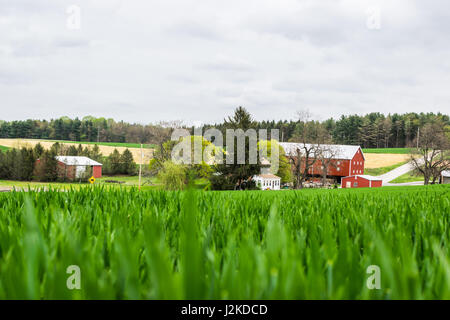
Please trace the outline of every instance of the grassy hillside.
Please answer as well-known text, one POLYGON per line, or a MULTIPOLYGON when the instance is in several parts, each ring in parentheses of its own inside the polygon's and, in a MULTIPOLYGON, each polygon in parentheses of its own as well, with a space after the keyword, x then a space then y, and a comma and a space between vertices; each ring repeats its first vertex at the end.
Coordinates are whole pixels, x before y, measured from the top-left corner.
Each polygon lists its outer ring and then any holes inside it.
POLYGON ((410 149, 408 148, 365 148, 363 149, 362 149, 364 153, 371 153, 390 154, 408 154, 410 153, 410 149))
POLYGON ((10 148, 9 147, 1 146, 0 144, 0 152, 2 151, 6 151, 10 148))
POLYGON ((401 162, 391 166, 382 167, 378 168, 365 168, 364 170, 364 174, 368 175, 377 176, 381 175, 390 171, 407 163, 408 163, 408 161, 404 161, 402 162, 401 162))
POLYGON ((390 183, 403 183, 420 181, 424 181, 424 177, 421 175, 417 175, 415 174, 411 171, 391 181, 390 183))
POLYGON ((57 192, 26 192, 0 193, 0 299, 183 299, 450 299, 449 253, 450 186, 399 188, 285 191, 271 192, 139 192, 127 189, 84 188, 79 191, 57 192), (67 290, 66 283, 68 277, 67 266, 77 265, 81 271, 81 290, 67 290), (366 284, 368 279, 367 268, 372 265, 379 266, 381 273, 381 290, 369 290, 366 284))

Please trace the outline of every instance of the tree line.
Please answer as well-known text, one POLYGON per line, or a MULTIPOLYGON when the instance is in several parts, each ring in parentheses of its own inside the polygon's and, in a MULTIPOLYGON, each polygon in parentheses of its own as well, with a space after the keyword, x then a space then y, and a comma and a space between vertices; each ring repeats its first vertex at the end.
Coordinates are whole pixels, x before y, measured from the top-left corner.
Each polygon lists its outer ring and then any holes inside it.
MULTIPOLYGON (((324 121, 313 120, 310 115, 305 118, 305 111, 297 112, 295 120, 265 121, 255 121, 254 127, 256 130, 261 129, 267 129, 269 133, 271 129, 279 129, 279 138, 281 142, 298 142, 304 139, 304 131, 305 125, 309 127, 306 139, 311 142, 321 139, 326 143, 353 145, 359 145, 364 148, 401 148, 408 147, 412 142, 416 140, 418 133, 425 125, 438 121, 443 123, 449 130, 450 126, 450 116, 439 113, 419 113, 393 114, 385 115, 381 113, 371 113, 364 115, 343 115, 337 120, 331 118, 324 121)), ((208 128, 214 127, 225 130, 226 122, 204 126, 208 128)))
MULTIPOLYGON (((278 129, 280 133, 279 139, 283 142, 298 141, 302 136, 305 123, 317 129, 310 131, 308 140, 316 140, 318 136, 327 137, 328 142, 338 144, 360 145, 364 148, 377 148, 406 147, 417 138, 418 132, 427 124, 440 120, 445 126, 450 127, 449 115, 438 113, 418 113, 392 114, 370 113, 365 115, 343 115, 337 120, 332 118, 322 121, 310 119, 306 121, 297 115, 296 119, 275 121, 254 121, 254 129, 278 129)), ((117 122, 112 119, 98 118, 89 116, 81 119, 64 117, 50 120, 0 121, 0 138, 24 138, 99 142, 115 142, 155 144, 160 145, 167 140, 173 128, 184 127, 181 121, 163 122, 145 125, 127 123, 122 121, 117 122)), ((227 126, 225 119, 222 123, 204 125, 205 129, 212 127, 224 130, 227 126)))
POLYGON ((0 138, 16 138, 58 140, 88 142, 107 142, 130 143, 158 143, 159 136, 166 134, 170 127, 177 126, 178 122, 161 122, 155 125, 151 124, 146 125, 136 124, 132 124, 121 121, 117 122, 112 119, 98 118, 87 116, 80 120, 79 118, 71 119, 67 117, 62 117, 58 119, 42 120, 6 121, 0 120, 0 138))

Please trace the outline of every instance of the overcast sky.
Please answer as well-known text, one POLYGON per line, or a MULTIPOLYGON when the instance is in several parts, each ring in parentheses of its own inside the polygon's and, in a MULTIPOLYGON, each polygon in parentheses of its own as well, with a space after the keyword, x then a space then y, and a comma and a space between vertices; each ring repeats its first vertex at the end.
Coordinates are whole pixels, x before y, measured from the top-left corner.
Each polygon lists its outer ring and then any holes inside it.
POLYGON ((48 119, 62 116, 79 117, 90 115, 142 123, 171 120, 219 122, 239 105, 246 107, 258 120, 295 118, 296 110, 309 109, 317 119, 357 113, 450 112, 450 4, 448 0, 329 1, 325 0, 157 0, 144 1, 126 0, 0 0, 0 119, 48 119))

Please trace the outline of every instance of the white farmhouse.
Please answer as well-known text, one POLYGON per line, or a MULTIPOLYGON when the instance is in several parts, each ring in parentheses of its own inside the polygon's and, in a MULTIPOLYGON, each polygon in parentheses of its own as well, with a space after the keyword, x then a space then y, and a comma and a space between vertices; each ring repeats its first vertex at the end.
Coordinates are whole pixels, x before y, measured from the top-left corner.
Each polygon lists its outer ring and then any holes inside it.
POLYGON ((270 169, 271 165, 269 161, 267 159, 263 159, 261 162, 261 173, 258 175, 254 175, 253 179, 258 187, 259 187, 263 190, 280 190, 280 188, 281 178, 271 173, 270 169))

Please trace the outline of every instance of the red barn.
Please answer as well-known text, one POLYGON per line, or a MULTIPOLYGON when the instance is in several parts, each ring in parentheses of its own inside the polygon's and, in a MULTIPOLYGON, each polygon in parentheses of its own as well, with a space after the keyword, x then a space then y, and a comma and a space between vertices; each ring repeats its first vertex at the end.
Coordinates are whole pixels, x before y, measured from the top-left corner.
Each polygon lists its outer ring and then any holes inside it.
MULTIPOLYGON (((319 177, 323 175, 324 166, 321 159, 328 164, 327 175, 328 178, 332 178, 338 181, 343 177, 364 173, 364 166, 365 158, 360 146, 344 145, 329 145, 323 144, 319 145, 315 145, 299 143, 280 143, 284 150, 287 157, 297 157, 297 149, 300 149, 300 154, 304 154, 304 147, 308 148, 315 147, 321 155, 316 155, 318 159, 310 169, 309 173, 312 177, 316 176, 319 177)), ((315 157, 314 151, 311 157, 315 157)))
POLYGON ((382 180, 377 177, 375 177, 367 175, 353 175, 355 176, 350 176, 342 178, 342 188, 361 188, 370 187, 368 188, 377 187, 381 187, 382 185, 382 180))
POLYGON ((82 178, 82 177, 93 176, 96 178, 100 178, 102 175, 102 164, 95 161, 87 157, 81 156, 57 156, 56 159, 58 162, 58 168, 59 176, 65 178, 72 180, 82 178))

